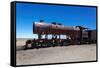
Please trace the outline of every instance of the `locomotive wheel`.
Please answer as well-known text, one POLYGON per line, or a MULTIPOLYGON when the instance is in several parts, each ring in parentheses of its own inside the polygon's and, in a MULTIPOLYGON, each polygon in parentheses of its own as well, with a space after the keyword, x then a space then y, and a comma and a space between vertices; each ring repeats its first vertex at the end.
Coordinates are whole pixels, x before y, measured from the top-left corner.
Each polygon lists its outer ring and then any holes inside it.
POLYGON ((27 50, 27 45, 24 45, 23 49, 26 50, 27 50))
POLYGON ((26 45, 24 45, 24 50, 27 50, 28 48, 28 44, 32 43, 31 42, 31 40, 27 40, 26 43, 26 45))
POLYGON ((31 46, 32 49, 35 48, 35 43, 32 43, 31 46))

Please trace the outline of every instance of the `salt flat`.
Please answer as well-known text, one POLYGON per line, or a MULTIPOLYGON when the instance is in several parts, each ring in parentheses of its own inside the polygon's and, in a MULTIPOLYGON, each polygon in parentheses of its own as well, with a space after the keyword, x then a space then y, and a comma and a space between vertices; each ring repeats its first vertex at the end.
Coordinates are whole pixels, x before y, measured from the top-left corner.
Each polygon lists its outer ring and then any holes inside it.
POLYGON ((17 65, 23 65, 34 64, 38 64, 53 63, 57 63, 66 62, 70 62, 85 61, 95 61, 96 59, 96 44, 89 44, 91 45, 87 44, 85 45, 74 45, 59 47, 61 46, 53 47, 45 48, 35 49, 21 50, 15 52, 17 53, 16 56, 17 65))

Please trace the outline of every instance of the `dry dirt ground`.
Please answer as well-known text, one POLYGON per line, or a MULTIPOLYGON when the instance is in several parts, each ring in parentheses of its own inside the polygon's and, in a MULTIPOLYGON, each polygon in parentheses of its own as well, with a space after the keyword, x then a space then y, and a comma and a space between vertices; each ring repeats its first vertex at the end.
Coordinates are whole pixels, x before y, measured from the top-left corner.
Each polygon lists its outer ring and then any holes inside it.
MULTIPOLYGON (((95 61, 96 59, 96 44, 92 44, 88 45, 87 44, 85 45, 74 45, 59 47, 61 46, 53 47, 45 48, 35 49, 21 50, 17 50, 16 53, 16 59, 17 65, 25 65, 34 64, 38 64, 53 63, 57 63, 66 62, 70 62, 85 61, 95 61)), ((20 43, 17 39, 17 46, 23 46, 22 44, 26 43, 25 42, 21 42, 20 40, 20 43)))

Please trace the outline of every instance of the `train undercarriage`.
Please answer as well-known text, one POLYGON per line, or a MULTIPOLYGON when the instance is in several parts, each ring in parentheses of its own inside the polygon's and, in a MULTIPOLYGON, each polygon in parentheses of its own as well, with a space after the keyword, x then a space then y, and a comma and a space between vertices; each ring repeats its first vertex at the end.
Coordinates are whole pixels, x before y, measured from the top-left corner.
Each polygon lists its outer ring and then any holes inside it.
POLYGON ((90 40, 87 38, 83 38, 80 42, 80 39, 75 40, 67 39, 54 39, 56 40, 52 39, 39 39, 27 40, 25 45, 24 46, 25 51, 27 49, 37 49, 42 48, 51 47, 62 46, 60 47, 64 46, 73 45, 78 45, 87 44, 96 43, 96 40, 92 41, 94 40, 90 40))

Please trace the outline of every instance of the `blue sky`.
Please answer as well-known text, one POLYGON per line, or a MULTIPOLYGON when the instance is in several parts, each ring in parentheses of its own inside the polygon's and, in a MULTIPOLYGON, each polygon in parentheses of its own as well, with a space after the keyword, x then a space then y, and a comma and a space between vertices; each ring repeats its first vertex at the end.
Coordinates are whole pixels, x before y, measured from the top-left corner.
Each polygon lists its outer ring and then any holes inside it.
POLYGON ((20 3, 16 3, 16 34, 17 32, 16 37, 19 38, 37 38, 37 35, 33 34, 32 29, 32 25, 34 21, 38 21, 42 19, 43 20, 46 22, 50 23, 52 22, 56 22, 61 23, 66 26, 76 26, 78 25, 90 28, 91 29, 96 29, 96 8, 94 7, 87 7, 71 6, 66 6, 56 5, 36 4, 20 3))

